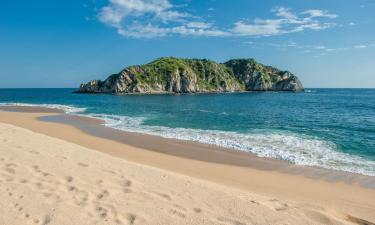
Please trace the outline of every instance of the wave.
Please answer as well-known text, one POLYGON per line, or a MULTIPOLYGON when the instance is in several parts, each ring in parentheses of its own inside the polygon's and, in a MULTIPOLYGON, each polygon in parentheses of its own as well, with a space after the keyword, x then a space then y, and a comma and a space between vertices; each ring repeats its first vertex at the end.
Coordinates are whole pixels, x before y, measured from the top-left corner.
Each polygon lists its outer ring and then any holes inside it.
POLYGON ((20 103, 0 103, 0 106, 20 106, 39 107, 43 107, 48 108, 61 110, 68 114, 79 113, 86 111, 86 108, 81 108, 68 105, 54 104, 38 104, 20 103))
POLYGON ((148 134, 168 138, 192 141, 219 146, 221 147, 253 153, 260 157, 266 157, 284 160, 294 164, 301 165, 321 167, 328 169, 337 170, 361 174, 371 176, 375 176, 375 161, 369 160, 362 157, 342 152, 338 150, 336 145, 332 142, 311 136, 303 135, 291 132, 278 130, 256 130, 250 133, 241 133, 226 131, 183 128, 173 128, 162 126, 152 126, 144 124, 146 117, 133 117, 103 114, 83 114, 86 109, 67 105, 53 104, 36 104, 14 103, 0 103, 0 105, 27 106, 37 106, 63 110, 66 114, 74 114, 101 119, 105 121, 105 126, 124 131, 148 134))
POLYGON ((328 169, 338 170, 371 176, 375 176, 375 161, 368 160, 359 156, 353 155, 339 151, 334 143, 311 136, 304 135, 278 130, 258 130, 252 133, 239 133, 226 131, 193 129, 185 128, 173 128, 161 126, 153 126, 145 125, 144 122, 147 118, 143 117, 133 117, 113 115, 95 114, 89 116, 101 119, 105 121, 105 126, 129 132, 141 133, 182 140, 194 141, 242 151, 250 152, 255 154, 260 157, 266 157, 284 160, 294 164, 321 167, 328 169))

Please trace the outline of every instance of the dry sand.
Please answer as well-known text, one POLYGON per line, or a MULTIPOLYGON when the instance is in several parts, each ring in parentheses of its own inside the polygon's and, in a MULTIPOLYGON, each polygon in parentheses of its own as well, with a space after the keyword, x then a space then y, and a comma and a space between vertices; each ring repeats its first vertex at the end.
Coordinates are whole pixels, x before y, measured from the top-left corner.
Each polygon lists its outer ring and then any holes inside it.
MULTIPOLYGON (((344 179, 339 178, 328 181, 321 179, 311 179, 300 173, 294 176, 292 168, 285 171, 257 169, 251 167, 197 160, 143 149, 108 139, 92 136, 72 126, 38 121, 38 117, 52 114, 37 112, 30 113, 8 112, 0 112, 0 224, 54 224, 58 225, 107 224, 289 224, 372 224, 368 221, 375 221, 375 190, 344 179)), ((353 180, 363 180, 359 175, 346 175, 353 180)), ((147 143, 147 136, 142 139, 147 143)))

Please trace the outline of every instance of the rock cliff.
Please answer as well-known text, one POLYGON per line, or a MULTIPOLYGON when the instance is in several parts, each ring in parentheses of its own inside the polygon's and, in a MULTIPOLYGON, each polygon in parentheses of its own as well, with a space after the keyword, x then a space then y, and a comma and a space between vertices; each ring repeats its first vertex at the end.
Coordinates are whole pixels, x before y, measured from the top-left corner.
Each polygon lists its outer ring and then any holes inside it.
POLYGON ((147 64, 127 67, 119 73, 111 75, 105 81, 95 80, 80 85, 80 88, 75 92, 82 93, 115 93, 119 94, 124 93, 190 93, 213 92, 259 91, 303 91, 303 86, 297 77, 288 71, 282 71, 276 68, 258 63, 253 59, 234 59, 224 63, 217 63, 213 61, 204 59, 184 59, 170 57, 166 58, 161 58, 147 64))

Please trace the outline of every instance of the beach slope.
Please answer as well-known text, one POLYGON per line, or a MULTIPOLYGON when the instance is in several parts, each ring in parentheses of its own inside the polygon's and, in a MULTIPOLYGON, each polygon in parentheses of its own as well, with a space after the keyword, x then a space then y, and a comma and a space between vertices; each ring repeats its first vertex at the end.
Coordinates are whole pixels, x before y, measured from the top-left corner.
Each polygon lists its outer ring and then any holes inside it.
MULTIPOLYGON (((322 186, 332 187, 330 198, 320 199, 312 192, 311 196, 291 198, 291 190, 282 186, 282 179, 289 180, 288 175, 279 174, 280 182, 271 185, 281 194, 273 194, 267 189, 263 192, 251 187, 245 188, 238 188, 234 185, 228 185, 229 179, 225 182, 215 182, 162 169, 128 160, 123 157, 117 157, 60 139, 6 123, 0 122, 0 224, 14 225, 19 224, 78 224, 82 225, 103 224, 240 224, 370 224, 374 207, 372 200, 374 195, 374 190, 347 185, 338 185, 324 182, 322 186), (341 186, 336 193, 340 193, 341 198, 336 198, 333 189, 341 186), (341 207, 334 202, 341 202, 341 207)), ((305 178, 298 178, 302 187, 295 186, 296 193, 307 185, 305 178)), ((248 172, 248 176, 241 179, 250 181, 258 179, 257 175, 248 172)), ((231 171, 229 167, 214 164, 215 168, 231 171)), ((259 176, 266 177, 274 172, 260 172, 259 176)), ((17 117, 17 113, 2 113, 4 119, 6 114, 17 117)), ((132 151, 136 150, 121 144, 125 150, 132 151)), ((198 165, 204 165, 204 162, 194 162, 198 165)), ((322 182, 312 180, 310 184, 322 182)), ((152 157, 151 152, 143 155, 152 157)), ((179 161, 175 159, 181 164, 189 161, 179 161)), ((234 184, 237 178, 233 177, 234 184)))

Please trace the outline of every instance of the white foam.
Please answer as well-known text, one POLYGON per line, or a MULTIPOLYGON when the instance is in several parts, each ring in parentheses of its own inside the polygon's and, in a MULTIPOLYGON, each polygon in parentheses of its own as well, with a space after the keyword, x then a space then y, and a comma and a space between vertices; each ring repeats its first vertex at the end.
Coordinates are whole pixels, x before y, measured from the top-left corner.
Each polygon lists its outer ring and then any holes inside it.
POLYGON ((254 153, 261 157, 268 157, 285 160, 295 164, 321 167, 329 169, 338 170, 362 174, 364 175, 375 176, 375 162, 361 157, 345 153, 338 151, 334 143, 314 137, 283 131, 263 131, 259 130, 252 133, 245 134, 232 132, 213 130, 207 130, 180 128, 172 128, 160 126, 150 126, 142 124, 146 118, 140 117, 133 117, 110 115, 92 114, 93 117, 103 119, 106 126, 125 131, 142 133, 160 136, 166 138, 195 141, 208 144, 254 153))
MULTIPOLYGON (((85 116, 102 119, 105 121, 105 126, 129 132, 135 132, 182 140, 194 141, 253 153, 261 157, 269 157, 288 161, 295 164, 321 167, 329 169, 345 171, 371 176, 375 176, 375 161, 370 160, 354 155, 338 151, 334 143, 314 137, 279 130, 275 131, 266 131, 258 130, 247 134, 226 131, 193 129, 185 128, 172 128, 161 126, 149 126, 142 123, 147 119, 143 117, 133 117, 113 115, 97 114, 91 114, 87 115, 79 114, 85 116)), ((73 114, 85 112, 86 108, 80 108, 67 105, 53 104, 37 104, 15 103, 0 103, 0 105, 11 106, 36 106, 63 110, 66 114, 73 114)))
POLYGON ((87 109, 85 108, 80 108, 72 106, 67 105, 55 104, 37 104, 19 103, 0 103, 0 106, 20 106, 39 107, 43 107, 48 108, 61 110, 68 114, 71 114, 83 112, 87 109))

